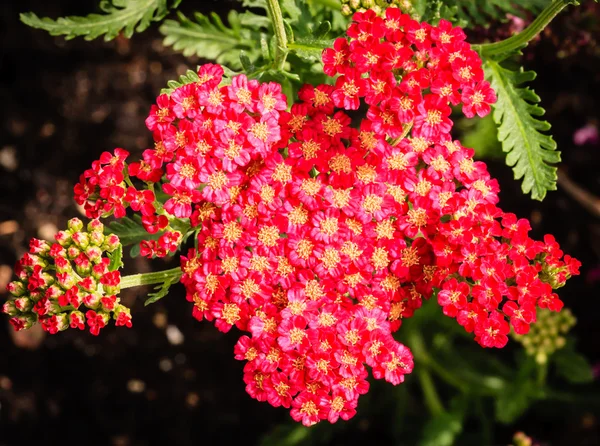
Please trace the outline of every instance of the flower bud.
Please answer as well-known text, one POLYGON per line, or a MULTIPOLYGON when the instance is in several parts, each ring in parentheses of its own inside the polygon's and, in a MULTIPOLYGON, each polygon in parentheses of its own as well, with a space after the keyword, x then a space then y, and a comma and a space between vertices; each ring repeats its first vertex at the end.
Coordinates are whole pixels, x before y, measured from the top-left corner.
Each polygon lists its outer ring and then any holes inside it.
POLYGON ((64 247, 68 246, 71 242, 71 233, 70 233, 66 231, 59 231, 55 236, 55 240, 59 245, 64 247))
POLYGON ((90 240, 89 234, 84 232, 76 232, 72 234, 72 239, 76 246, 83 250, 84 250, 89 246, 90 240))
POLYGON ((90 233, 90 244, 94 246, 98 246, 98 247, 102 246, 105 240, 105 237, 103 233, 99 231, 93 231, 91 232, 90 233))
POLYGON ((118 236, 114 234, 109 234, 111 235, 106 236, 104 241, 103 248, 105 250, 109 252, 113 252, 120 245, 120 241, 118 236))
POLYGON ((67 248, 67 257, 69 260, 73 260, 74 259, 81 254, 81 251, 77 246, 73 245, 72 245, 67 248))
POLYGON ((33 239, 30 240, 30 253, 40 255, 47 255, 50 250, 50 244, 46 241, 33 238, 33 239))
POLYGON ((37 320, 34 314, 28 313, 30 314, 16 316, 10 319, 9 321, 15 330, 15 331, 19 331, 23 329, 30 329, 37 320))
POLYGON ((97 290, 97 285, 98 285, 96 281, 93 277, 85 277, 85 278, 80 281, 79 281, 78 285, 82 290, 90 293, 97 290))
POLYGON ((76 272, 81 276, 89 275, 92 269, 92 264, 89 259, 84 253, 80 253, 78 257, 74 259, 75 267, 76 272))
POLYGON ((83 228, 83 223, 80 219, 76 218, 73 218, 68 221, 67 226, 71 233, 76 233, 82 230, 83 228))
POLYGON ((9 316, 13 317, 18 315, 19 313, 18 309, 17 309, 15 301, 8 301, 4 303, 3 308, 3 312, 9 316))
POLYGON ((29 311, 33 308, 33 304, 31 300, 29 298, 25 297, 21 297, 19 298, 14 300, 14 303, 17 310, 22 313, 25 313, 29 311))
POLYGON ((69 326, 68 317, 66 313, 62 313, 58 314, 55 314, 49 317, 47 317, 41 320, 42 326, 44 330, 51 334, 56 334, 57 332, 66 330, 69 326))
POLYGON ((98 262, 102 255, 102 251, 100 248, 93 246, 89 246, 85 252, 86 255, 90 260, 91 261, 95 263, 98 262))
POLYGON ((94 219, 89 222, 87 226, 87 231, 90 232, 98 232, 103 233, 104 231, 104 225, 98 219, 94 219))
POLYGON ((27 288, 25 284, 23 282, 19 281, 14 281, 9 283, 7 287, 7 291, 13 296, 18 297, 23 295, 27 292, 27 288))
POLYGON ((7 289, 13 298, 2 306, 3 312, 11 316, 11 323, 16 330, 28 328, 39 321, 45 331, 53 334, 70 327, 82 329, 87 324, 93 334, 98 334, 99 330, 110 320, 111 314, 119 308, 118 313, 124 314, 119 318, 117 313, 114 318, 121 325, 131 326, 127 314, 116 295, 120 288, 120 273, 116 271, 108 272, 110 259, 106 254, 118 249, 120 245, 119 238, 115 235, 104 236, 102 224, 96 220, 89 223, 86 232, 80 219, 71 219, 68 224, 68 231, 58 231, 55 237, 56 243, 51 244, 45 241, 34 239, 30 242, 30 252, 26 253, 16 265, 15 272, 18 278, 8 284, 7 289), (92 312, 89 316, 78 310, 82 303, 92 312))

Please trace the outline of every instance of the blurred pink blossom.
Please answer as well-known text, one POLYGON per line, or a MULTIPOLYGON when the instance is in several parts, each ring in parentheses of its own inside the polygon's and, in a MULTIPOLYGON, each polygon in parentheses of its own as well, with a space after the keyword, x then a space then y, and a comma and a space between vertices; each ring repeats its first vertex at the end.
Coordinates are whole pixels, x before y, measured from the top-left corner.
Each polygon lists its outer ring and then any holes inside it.
POLYGON ((590 123, 579 129, 574 132, 573 136, 573 140, 576 145, 583 145, 589 143, 594 144, 599 141, 599 136, 598 129, 596 125, 590 123))

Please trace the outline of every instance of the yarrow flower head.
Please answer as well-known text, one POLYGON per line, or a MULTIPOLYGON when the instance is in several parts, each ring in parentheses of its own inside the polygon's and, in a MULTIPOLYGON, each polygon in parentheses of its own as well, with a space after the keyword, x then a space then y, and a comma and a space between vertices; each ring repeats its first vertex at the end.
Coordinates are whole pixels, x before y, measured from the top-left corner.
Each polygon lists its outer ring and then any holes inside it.
POLYGON ((58 232, 52 244, 43 240, 31 239, 30 249, 17 264, 15 269, 18 279, 10 283, 7 288, 12 298, 3 305, 3 312, 11 317, 10 322, 16 330, 29 328, 38 321, 44 330, 51 334, 70 328, 85 329, 86 324, 92 334, 98 335, 100 330, 113 318, 116 325, 131 327, 130 310, 121 304, 118 297, 120 280, 120 272, 114 268, 120 266, 111 264, 111 254, 121 247, 119 239, 116 235, 103 235, 104 226, 97 220, 91 220, 85 229, 81 220, 74 218, 69 221, 67 230, 58 232))
MULTIPOLYGON (((529 238, 530 224, 498 208, 498 182, 491 178, 484 163, 473 160, 473 151, 452 138, 451 106, 460 106, 467 117, 486 115, 497 97, 483 77, 479 55, 465 42, 465 32, 442 19, 438 26, 417 22, 397 8, 388 8, 382 17, 371 10, 356 13, 348 32, 322 53, 324 73, 336 78, 335 85, 306 85, 299 90, 300 101, 289 108, 279 83, 261 83, 241 75, 224 80, 222 66, 210 64, 199 67, 198 80, 159 96, 146 121, 156 144, 137 162, 126 164, 127 153, 120 149, 104 154, 82 177, 74 193, 90 217, 124 215, 126 207, 140 213, 143 226, 151 236, 139 245, 142 256, 164 256, 179 249, 187 230, 195 234, 194 247, 181 256, 182 282, 195 319, 212 321, 224 333, 235 327, 243 332, 234 350, 235 358, 245 362, 243 379, 252 398, 289 409, 292 417, 308 426, 324 420, 348 419, 355 415, 359 397, 369 391, 368 375, 398 385, 414 367, 410 350, 392 336, 431 296, 484 347, 504 347, 510 331, 525 335, 536 318, 537 307, 557 311, 564 305, 553 291, 578 272, 579 262, 563 254, 551 235, 542 242, 529 238), (366 116, 354 127, 350 112, 366 109, 366 116), (133 180, 146 184, 138 190, 133 180)), ((30 283, 45 290, 44 262, 36 276, 28 271, 10 292, 19 298, 30 283)), ((108 312, 91 307, 91 326, 108 312)), ((28 309, 12 323, 29 325, 28 309)), ((16 300, 4 307, 7 312, 17 312, 16 300)))

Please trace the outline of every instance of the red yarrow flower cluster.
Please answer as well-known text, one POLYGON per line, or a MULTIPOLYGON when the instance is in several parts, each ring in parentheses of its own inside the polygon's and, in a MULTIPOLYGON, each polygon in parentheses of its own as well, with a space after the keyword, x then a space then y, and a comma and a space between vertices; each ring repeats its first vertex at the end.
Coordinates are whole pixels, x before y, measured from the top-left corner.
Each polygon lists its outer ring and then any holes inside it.
POLYGON ((464 42, 464 33, 443 20, 438 27, 417 23, 395 9, 388 9, 384 19, 369 12, 356 14, 347 34, 322 56, 326 73, 338 76, 335 86, 304 86, 299 94, 302 102, 279 114, 281 140, 272 145, 271 153, 253 158, 253 170, 231 188, 229 202, 217 202, 208 197, 197 205, 198 247, 182 258, 183 279, 197 319, 211 320, 224 332, 235 326, 251 335, 242 337, 236 347, 236 358, 246 361, 244 377, 249 395, 259 400, 290 408, 293 418, 309 426, 322 419, 334 420, 353 416, 359 395, 368 389, 366 365, 375 376, 397 384, 413 369, 409 349, 395 341, 391 334, 435 292, 446 314, 457 319, 483 347, 503 347, 511 325, 522 333, 535 319, 535 306, 559 309, 562 304, 551 288, 561 284, 578 270, 578 262, 566 257, 549 241, 535 242, 528 237, 529 225, 498 209, 498 183, 491 179, 484 164, 473 160, 473 152, 451 138, 450 106, 462 104, 466 116, 485 115, 496 97, 483 78, 479 56, 464 42), (364 102, 368 107, 367 117, 354 129, 346 110, 357 110, 364 102))
POLYGON ((85 231, 81 220, 74 218, 69 221, 67 230, 58 232, 53 244, 37 239, 30 240, 30 249, 17 264, 15 269, 18 279, 10 283, 7 288, 13 298, 4 304, 3 311, 11 317, 10 321, 16 331, 30 327, 38 321, 46 332, 53 334, 71 327, 83 330, 87 326, 92 334, 98 335, 100 330, 107 325, 112 316, 115 321, 115 325, 131 327, 130 310, 121 304, 117 295, 119 291, 120 273, 111 267, 111 260, 108 255, 121 247, 119 239, 116 235, 105 236, 103 232, 104 226, 97 220, 92 220, 85 231))
MULTIPOLYGON (((498 183, 491 178, 484 163, 473 160, 473 152, 451 137, 451 106, 461 106, 465 117, 486 116, 497 97, 483 77, 480 58, 466 42, 464 32, 443 19, 438 26, 418 22, 390 7, 382 18, 371 11, 356 14, 347 34, 323 52, 324 73, 336 77, 334 85, 306 85, 299 90, 300 101, 288 108, 279 83, 261 83, 241 75, 224 80, 222 67, 210 63, 199 68, 198 81, 159 96, 146 121, 156 145, 144 152, 140 161, 126 164, 127 152, 106 153, 82 177, 74 192, 90 217, 124 214, 127 207, 140 214, 145 229, 155 236, 141 243, 140 250, 147 258, 177 252, 186 234, 195 233, 194 247, 181 257, 182 279, 195 319, 212 321, 224 333, 234 326, 244 332, 234 349, 236 359, 245 361, 244 378, 247 392, 256 399, 289 409, 293 418, 306 425, 353 417, 360 396, 368 391, 368 370, 375 377, 399 385, 414 366, 410 349, 395 340, 392 334, 433 295, 447 316, 455 318, 483 347, 504 347, 510 330, 523 334, 535 320, 537 307, 558 311, 564 305, 553 291, 578 272, 579 262, 565 255, 550 235, 541 242, 529 238, 530 224, 498 208, 498 183), (349 112, 365 108, 366 116, 354 127, 349 112), (145 183, 145 188, 134 187, 133 180, 145 183), (157 186, 166 198, 157 200, 157 186)), ((47 285, 29 273, 35 287, 47 285)))

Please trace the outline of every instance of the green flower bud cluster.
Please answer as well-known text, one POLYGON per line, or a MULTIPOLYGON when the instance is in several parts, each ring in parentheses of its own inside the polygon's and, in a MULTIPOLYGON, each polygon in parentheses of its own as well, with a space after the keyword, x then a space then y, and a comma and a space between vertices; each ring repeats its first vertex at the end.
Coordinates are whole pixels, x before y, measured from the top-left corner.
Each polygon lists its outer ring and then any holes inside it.
POLYGON ((532 324, 528 333, 523 335, 519 335, 513 332, 510 334, 513 338, 523 345, 527 354, 535 357, 536 362, 542 365, 546 363, 550 355, 565 346, 566 342, 565 336, 576 323, 576 319, 569 309, 564 309, 560 312, 554 312, 547 309, 538 309, 537 314, 537 320, 536 324, 532 324))
POLYGON ((52 334, 65 330, 69 327, 83 329, 87 325, 93 334, 98 334, 100 328, 106 325, 111 316, 116 320, 116 325, 131 326, 130 310, 122 305, 116 295, 120 292, 121 275, 117 270, 121 265, 121 242, 115 234, 105 235, 103 224, 98 220, 92 220, 85 229, 82 221, 75 218, 69 221, 67 230, 58 232, 55 237, 55 244, 33 238, 30 242, 30 250, 20 260, 14 269, 18 279, 8 284, 7 289, 12 297, 3 306, 3 312, 11 317, 10 321, 16 330, 27 329, 37 322, 41 323, 43 329, 52 334))
POLYGON ((363 12, 371 8, 377 15, 381 15, 385 9, 392 6, 400 8, 402 12, 412 14, 414 9, 410 0, 341 0, 342 6, 341 11, 344 16, 349 16, 357 12, 363 12))

